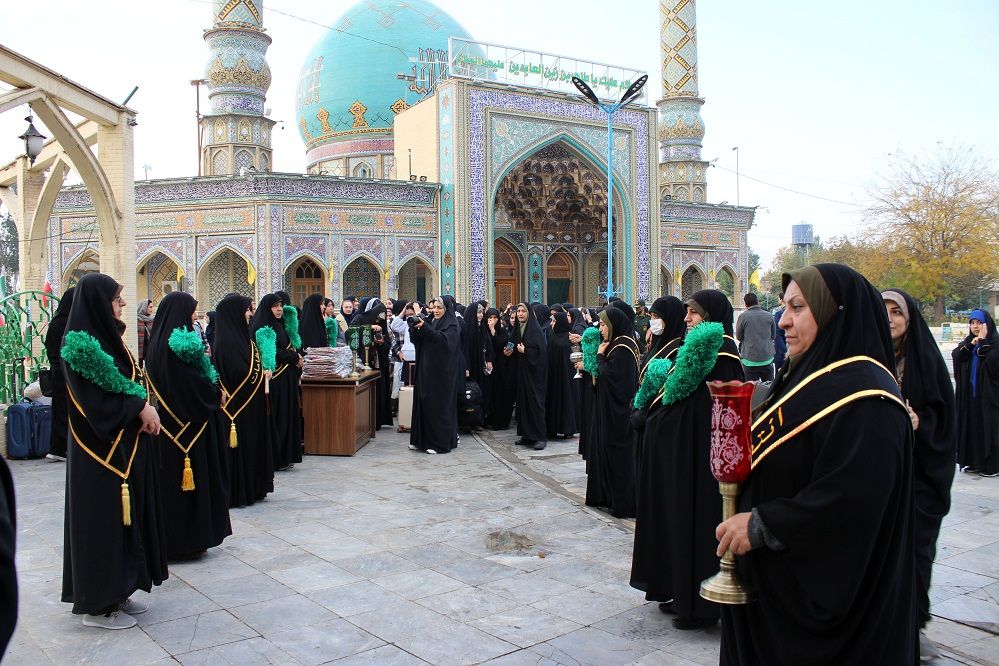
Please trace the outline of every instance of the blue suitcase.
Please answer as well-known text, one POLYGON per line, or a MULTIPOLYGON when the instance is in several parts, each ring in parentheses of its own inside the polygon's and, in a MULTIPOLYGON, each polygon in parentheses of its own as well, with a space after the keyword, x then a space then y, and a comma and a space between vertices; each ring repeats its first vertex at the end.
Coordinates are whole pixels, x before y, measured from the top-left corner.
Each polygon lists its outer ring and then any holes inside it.
POLYGON ((9 458, 18 459, 43 457, 49 452, 51 433, 51 405, 34 404, 29 400, 9 406, 7 414, 7 454, 9 458))

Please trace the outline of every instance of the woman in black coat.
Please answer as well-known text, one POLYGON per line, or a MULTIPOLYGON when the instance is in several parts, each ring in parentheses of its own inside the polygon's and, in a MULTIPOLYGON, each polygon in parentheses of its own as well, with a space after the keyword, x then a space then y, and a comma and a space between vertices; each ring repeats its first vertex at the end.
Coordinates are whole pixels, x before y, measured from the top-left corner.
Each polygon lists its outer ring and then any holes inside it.
POLYGON ((548 349, 548 371, 545 409, 548 439, 571 437, 578 431, 578 402, 579 390, 574 379, 576 369, 570 360, 572 345, 569 338, 571 328, 566 313, 559 311, 555 313, 552 334, 548 349))
POLYGON ((136 590, 150 591, 153 585, 160 585, 168 576, 162 511, 152 438, 160 432, 160 421, 155 409, 148 402, 139 365, 120 338, 126 327, 120 318, 125 302, 121 297, 122 286, 109 276, 93 272, 78 282, 61 353, 69 397, 69 424, 71 439, 68 451, 65 504, 64 558, 62 600, 73 605, 73 614, 85 614, 83 625, 120 630, 137 624, 129 614, 145 611, 144 604, 128 598, 136 590))
POLYGON ((160 486, 164 510, 168 559, 187 559, 218 545, 232 533, 229 517, 227 454, 230 431, 221 424, 220 409, 222 394, 217 382, 217 374, 204 352, 200 337, 193 329, 192 320, 198 302, 187 292, 175 291, 165 296, 161 302, 146 349, 145 371, 149 389, 156 398, 162 426, 158 441, 160 486))
POLYGON ((352 326, 372 325, 372 343, 368 350, 367 359, 372 368, 378 370, 376 405, 376 429, 384 425, 393 425, 391 406, 392 378, 393 373, 389 359, 391 344, 386 319, 387 308, 379 298, 362 299, 363 311, 353 319, 352 326))
POLYGON ((51 370, 52 394, 51 412, 52 416, 52 427, 50 441, 50 450, 47 457, 62 460, 66 460, 68 437, 68 397, 65 378, 61 362, 61 348, 75 292, 75 287, 71 287, 64 292, 57 308, 50 321, 44 342, 51 370))
POLYGON ((994 320, 988 312, 980 309, 972 312, 969 321, 970 330, 967 336, 952 352, 954 372, 957 390, 956 398, 958 421, 957 460, 963 471, 991 478, 999 475, 999 337, 994 320))
POLYGON ((300 333, 303 351, 313 347, 329 347, 328 334, 325 324, 324 307, 327 300, 320 294, 312 294, 304 300, 300 328, 300 333))
MULTIPOLYGON (((516 444, 526 446, 531 446, 536 450, 543 450, 547 443, 547 428, 545 410, 545 402, 548 368, 547 361, 548 347, 547 340, 532 309, 526 303, 520 303, 516 310, 516 319, 511 340, 514 344, 514 354, 517 358, 518 374, 516 402, 517 433, 520 437, 516 444)), ((542 306, 546 315, 548 309, 542 306)))
POLYGON ((416 363, 418 370, 415 381, 412 425, 409 448, 432 454, 448 453, 457 446, 457 378, 460 338, 459 326, 455 316, 455 302, 451 296, 434 298, 430 303, 432 320, 422 320, 410 326, 410 337, 416 349, 416 363))
POLYGON ((510 337, 510 331, 497 309, 491 308, 486 311, 484 333, 487 338, 486 345, 491 354, 493 371, 489 377, 490 392, 487 411, 489 427, 493 430, 503 430, 509 428, 516 394, 517 367, 507 348, 510 337))
POLYGON ((268 294, 262 298, 251 321, 250 330, 253 336, 264 327, 272 328, 276 336, 275 368, 269 383, 268 405, 275 432, 273 443, 273 460, 276 471, 283 471, 302 461, 302 420, 297 377, 303 364, 302 357, 290 340, 282 320, 285 314, 281 297, 276 294, 268 294))

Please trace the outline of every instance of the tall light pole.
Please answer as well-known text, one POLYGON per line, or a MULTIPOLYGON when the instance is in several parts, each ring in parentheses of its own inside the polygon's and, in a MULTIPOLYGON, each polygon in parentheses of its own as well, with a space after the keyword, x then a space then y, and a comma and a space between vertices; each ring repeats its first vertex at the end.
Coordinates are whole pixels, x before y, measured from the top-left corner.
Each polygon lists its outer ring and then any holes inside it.
POLYGON ((613 128, 612 123, 613 115, 617 110, 631 102, 637 97, 648 79, 648 75, 641 75, 627 90, 618 102, 613 104, 602 103, 592 89, 583 81, 577 77, 572 77, 573 84, 590 102, 607 114, 608 140, 607 167, 608 177, 607 200, 607 291, 605 295, 608 303, 616 293, 613 287, 613 219, 612 215, 613 207, 613 128))
POLYGON ((740 204, 740 179, 739 156, 739 147, 737 146, 732 148, 736 155, 736 177, 737 199, 737 206, 741 205, 740 204))
POLYGON ((200 111, 200 86, 208 81, 204 79, 191 80, 191 85, 195 87, 196 93, 196 115, 197 137, 198 163, 198 175, 200 178, 203 174, 202 167, 202 133, 200 123, 202 117, 200 111))

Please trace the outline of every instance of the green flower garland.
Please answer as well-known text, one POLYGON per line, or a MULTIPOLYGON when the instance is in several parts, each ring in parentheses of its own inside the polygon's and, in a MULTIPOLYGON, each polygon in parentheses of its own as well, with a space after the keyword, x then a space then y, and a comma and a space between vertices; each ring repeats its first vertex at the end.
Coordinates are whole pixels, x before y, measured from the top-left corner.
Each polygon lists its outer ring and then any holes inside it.
POLYGON ((633 402, 634 409, 643 409, 661 392, 666 381, 670 369, 673 365, 672 361, 668 359, 655 359, 648 364, 646 371, 638 391, 633 402))
POLYGON ((598 377, 599 369, 599 365, 597 356, 597 352, 601 342, 601 335, 598 328, 590 326, 586 328, 581 337, 581 347, 583 355, 583 369, 594 378, 598 377))
POLYGON ((111 356, 102 349, 98 340, 85 331, 75 330, 66 333, 61 351, 61 356, 75 372, 104 390, 109 392, 135 396, 145 400, 148 394, 143 386, 123 376, 111 356))
POLYGON ((295 349, 300 349, 302 344, 299 332, 299 328, 298 313, 294 306, 288 305, 283 305, 283 316, 284 328, 292 344, 295 349))
POLYGON ((701 384, 713 368, 724 340, 724 330, 722 324, 717 322, 705 322, 688 331, 684 339, 684 343, 677 354, 675 370, 669 374, 665 381, 662 400, 663 405, 671 405, 690 396, 701 384))
POLYGON ((217 372, 204 352, 204 345, 199 334, 195 331, 186 329, 182 327, 177 327, 171 333, 168 339, 168 346, 182 361, 199 369, 201 373, 210 383, 215 384, 219 381, 217 372))
POLYGON ((255 336, 256 343, 260 354, 262 367, 266 371, 274 371, 276 367, 276 332, 269 326, 264 326, 256 331, 255 336))
POLYGON ((336 346, 339 333, 339 327, 336 318, 330 317, 325 319, 324 323, 327 332, 328 346, 332 347, 336 346))

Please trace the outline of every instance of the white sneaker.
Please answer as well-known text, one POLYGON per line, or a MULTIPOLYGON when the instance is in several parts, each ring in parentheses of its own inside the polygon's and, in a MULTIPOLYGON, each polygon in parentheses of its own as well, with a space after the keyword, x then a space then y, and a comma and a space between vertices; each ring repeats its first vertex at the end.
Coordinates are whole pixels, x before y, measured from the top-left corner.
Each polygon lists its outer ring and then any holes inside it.
POLYGON ((408 449, 414 451, 419 449, 414 445, 413 444, 409 444, 408 447, 408 449))
POLYGON ((427 449, 426 452, 428 454, 434 455, 438 453, 436 450, 432 449, 427 449))
POLYGON ((45 457, 49 460, 57 462, 66 462, 66 457, 51 453, 47 453, 45 457))
POLYGON ((84 616, 83 621, 84 626, 114 630, 118 630, 127 629, 136 626, 137 622, 134 618, 127 614, 120 611, 115 611, 111 613, 100 615, 92 615, 88 614, 84 616))
POLYGON ((132 616, 139 614, 144 613, 148 610, 148 605, 138 601, 128 598, 120 607, 121 612, 125 613, 132 616))

